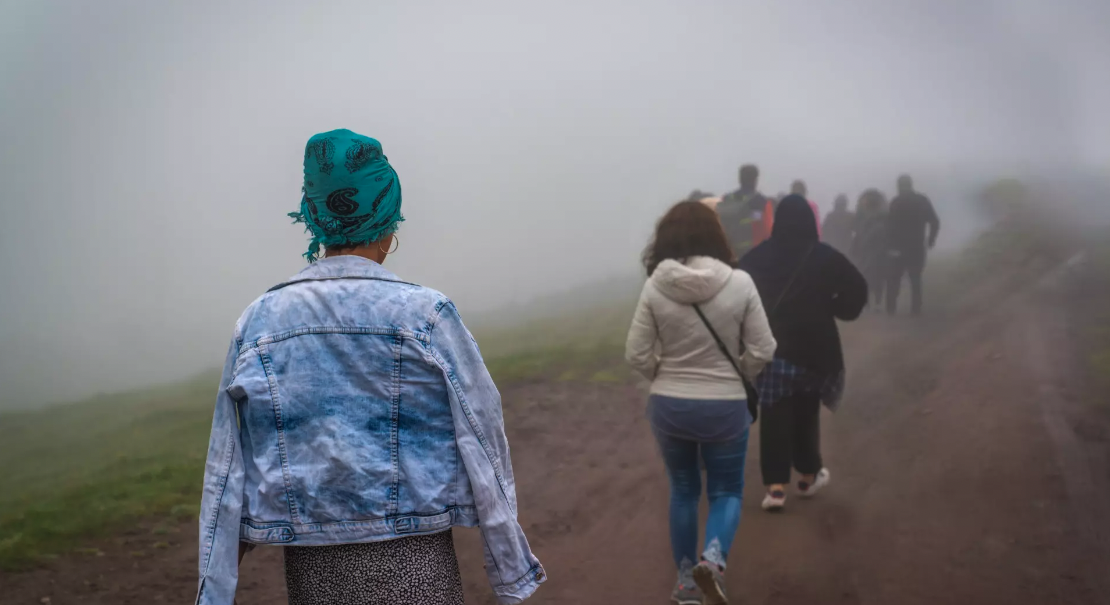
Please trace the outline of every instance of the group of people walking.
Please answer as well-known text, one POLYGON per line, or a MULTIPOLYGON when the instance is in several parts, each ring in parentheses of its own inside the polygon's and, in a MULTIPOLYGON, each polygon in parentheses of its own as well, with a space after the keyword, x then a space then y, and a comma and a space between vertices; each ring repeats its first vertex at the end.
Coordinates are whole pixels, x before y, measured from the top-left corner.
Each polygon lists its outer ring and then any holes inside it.
POLYGON ((849 256, 864 273, 871 288, 874 304, 881 308, 885 299, 885 311, 891 315, 896 314, 903 281, 908 278, 911 291, 911 314, 920 315, 923 309, 923 274, 926 263, 927 251, 935 245, 940 230, 940 221, 929 198, 915 190, 910 176, 901 176, 897 182, 897 196, 888 204, 885 194, 876 189, 868 189, 861 194, 854 213, 848 210, 848 197, 838 196, 834 209, 825 217, 824 228, 826 241, 849 256))
POLYGON ((845 255, 821 240, 819 220, 801 182, 795 183, 791 194, 777 202, 757 193, 758 169, 749 165, 740 169, 740 189, 718 200, 697 192, 671 208, 659 222, 643 259, 647 277, 627 339, 626 360, 651 383, 647 413, 671 483, 670 527, 673 556, 678 575, 672 598, 680 605, 728 603, 723 576, 741 516, 746 452, 751 425, 758 420, 760 432, 760 463, 765 491, 761 508, 774 513, 785 509, 792 472, 797 472, 796 494, 811 498, 830 483, 832 477, 820 454, 820 407, 837 408, 844 388, 844 363, 836 320, 856 320, 868 302, 868 281, 845 255), (698 517, 703 466, 710 510, 699 550, 698 517))
MULTIPOLYGON (((216 402, 205 471, 200 514, 198 605, 233 605, 241 560, 257 545, 282 545, 290 605, 389 603, 462 604, 463 594, 451 528, 478 526, 482 532, 487 576, 499 603, 520 603, 548 578, 517 521, 517 499, 500 398, 476 344, 451 300, 439 292, 403 281, 382 266, 399 245, 397 230, 403 220, 400 179, 377 140, 344 129, 314 135, 305 146, 301 207, 289 215, 308 232, 307 268, 254 300, 235 324, 216 402)), ((811 498, 832 480, 820 451, 820 406, 836 409, 844 384, 844 365, 836 321, 857 319, 868 301, 868 280, 841 251, 821 241, 817 214, 800 181, 778 202, 757 192, 758 169, 746 165, 740 172, 740 189, 708 204, 702 197, 679 202, 663 216, 643 257, 647 278, 627 339, 627 361, 652 382, 648 413, 671 483, 670 534, 678 578, 673 597, 678 604, 725 604, 724 575, 740 518, 750 426, 759 419, 765 510, 783 510, 793 470, 798 473, 797 494, 811 498), (698 521, 704 467, 710 510, 700 548, 698 521)), ((865 248, 872 229, 897 230, 902 225, 870 203, 860 211, 852 242, 865 248)), ((905 256, 900 266, 917 267, 917 257, 905 256)), ((826 222, 826 230, 840 235, 840 226, 826 222)))
POLYGON ((724 581, 730 548, 741 518, 745 462, 750 426, 759 420, 761 473, 765 491, 761 508, 772 513, 784 510, 793 472, 797 472, 796 494, 808 499, 830 484, 832 477, 822 458, 820 443, 820 408, 837 409, 845 386, 845 368, 837 321, 856 320, 869 303, 869 291, 894 314, 902 278, 909 275, 914 314, 922 312, 921 278, 927 248, 934 245, 940 225, 930 200, 915 191, 909 176, 898 179, 898 194, 888 209, 883 193, 873 189, 864 192, 853 215, 846 196, 839 196, 823 224, 802 180, 793 182, 790 194, 774 200, 758 192, 758 168, 747 164, 739 170, 740 189, 719 198, 697 190, 669 210, 659 222, 643 259, 647 276, 627 339, 626 360, 651 383, 647 412, 671 483, 670 526, 672 549, 678 576, 672 597, 680 605, 728 603, 724 581), (699 550, 698 512, 703 468, 710 510, 699 550))
POLYGON ((781 193, 774 197, 766 197, 758 191, 759 170, 755 165, 744 165, 740 170, 738 190, 721 197, 698 190, 693 191, 686 199, 701 201, 716 209, 725 227, 726 235, 738 258, 770 236, 776 207, 787 195, 797 195, 806 199, 818 221, 818 237, 849 257, 865 276, 869 285, 874 305, 892 315, 896 315, 903 282, 908 279, 911 292, 910 310, 914 316, 923 312, 923 276, 928 250, 934 246, 939 235, 940 221, 930 199, 916 190, 911 177, 905 174, 897 179, 897 194, 890 202, 880 190, 872 188, 862 192, 857 201, 855 211, 851 210, 848 195, 837 195, 832 209, 821 222, 818 205, 808 198, 808 189, 804 181, 796 180, 791 185, 789 194, 781 193))

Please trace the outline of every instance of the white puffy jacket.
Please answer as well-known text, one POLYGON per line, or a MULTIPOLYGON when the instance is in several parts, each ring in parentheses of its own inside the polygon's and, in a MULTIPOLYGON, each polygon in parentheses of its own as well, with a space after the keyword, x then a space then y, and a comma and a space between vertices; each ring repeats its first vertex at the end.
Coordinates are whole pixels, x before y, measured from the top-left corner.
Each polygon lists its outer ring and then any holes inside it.
POLYGON ((742 382, 693 308, 697 304, 737 361, 746 378, 753 379, 773 357, 776 347, 757 289, 748 274, 710 257, 694 257, 683 263, 672 260, 662 261, 644 286, 626 342, 626 358, 630 364, 652 382, 650 393, 680 398, 713 400, 746 398, 742 382), (742 341, 745 353, 736 358, 742 341))

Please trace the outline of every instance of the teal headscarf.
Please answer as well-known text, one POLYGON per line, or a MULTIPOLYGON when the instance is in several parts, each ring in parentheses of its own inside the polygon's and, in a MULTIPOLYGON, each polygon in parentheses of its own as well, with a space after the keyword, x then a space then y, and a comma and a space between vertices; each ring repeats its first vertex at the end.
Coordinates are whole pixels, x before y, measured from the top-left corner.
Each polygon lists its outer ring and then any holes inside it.
POLYGON ((312 238, 305 256, 311 263, 319 259, 320 247, 351 246, 377 241, 395 232, 404 218, 401 213, 401 189, 398 176, 389 163, 379 141, 344 129, 314 135, 307 142, 304 159, 304 184, 300 211, 288 214, 297 223, 304 223, 312 238))

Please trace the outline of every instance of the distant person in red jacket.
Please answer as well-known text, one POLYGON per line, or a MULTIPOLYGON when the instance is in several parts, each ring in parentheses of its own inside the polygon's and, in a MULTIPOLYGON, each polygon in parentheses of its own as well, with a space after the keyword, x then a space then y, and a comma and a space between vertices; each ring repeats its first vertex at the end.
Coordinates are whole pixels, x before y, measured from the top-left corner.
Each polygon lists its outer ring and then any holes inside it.
POLYGON ((774 205, 772 201, 758 191, 759 168, 752 164, 746 164, 739 169, 739 189, 722 197, 721 201, 715 206, 736 259, 740 258, 748 251, 769 238, 773 227, 774 205))
POLYGON ((800 196, 806 199, 815 217, 817 224, 818 237, 822 238, 822 227, 820 223, 820 211, 818 205, 808 198, 807 187, 804 181, 800 180, 795 180, 791 186, 791 194, 800 196))

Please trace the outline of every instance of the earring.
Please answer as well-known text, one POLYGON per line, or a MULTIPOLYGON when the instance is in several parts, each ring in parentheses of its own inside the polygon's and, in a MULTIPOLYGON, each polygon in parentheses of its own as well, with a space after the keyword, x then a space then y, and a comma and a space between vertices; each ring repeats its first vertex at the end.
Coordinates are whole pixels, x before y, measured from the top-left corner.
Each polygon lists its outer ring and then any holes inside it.
POLYGON ((391 250, 388 251, 381 248, 381 242, 379 242, 379 251, 388 256, 394 253, 398 250, 399 246, 399 237, 395 234, 393 234, 393 241, 394 245, 391 250))

